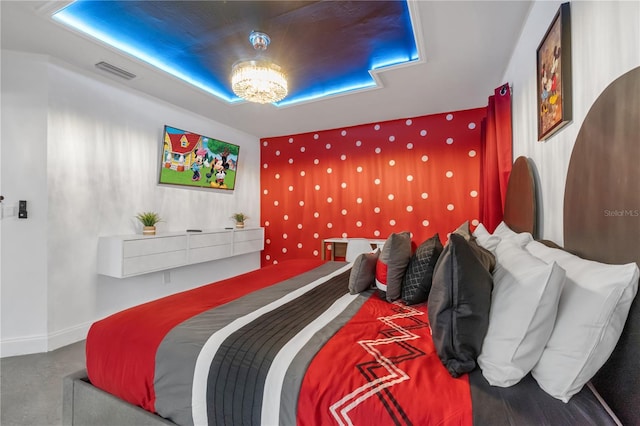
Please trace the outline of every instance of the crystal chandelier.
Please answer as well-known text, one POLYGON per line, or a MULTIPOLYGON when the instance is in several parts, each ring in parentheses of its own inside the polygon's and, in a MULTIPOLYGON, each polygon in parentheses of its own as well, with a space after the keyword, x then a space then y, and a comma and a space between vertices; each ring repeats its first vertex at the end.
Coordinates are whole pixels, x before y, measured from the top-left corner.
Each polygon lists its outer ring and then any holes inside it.
MULTIPOLYGON (((288 93, 286 76, 278 65, 267 60, 263 59, 256 59, 238 62, 232 67, 231 78, 232 90, 238 96, 250 102, 254 102, 263 104, 276 102, 282 100, 288 93)), ((269 36, 261 32, 254 31, 250 34, 249 39, 255 49, 259 51, 265 51, 270 42, 269 36)))

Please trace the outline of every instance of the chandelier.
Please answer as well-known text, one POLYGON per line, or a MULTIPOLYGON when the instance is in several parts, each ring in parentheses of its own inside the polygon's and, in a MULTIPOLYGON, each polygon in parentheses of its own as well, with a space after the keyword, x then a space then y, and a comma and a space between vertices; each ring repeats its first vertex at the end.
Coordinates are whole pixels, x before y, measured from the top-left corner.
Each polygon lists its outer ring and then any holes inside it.
MULTIPOLYGON (((232 91, 238 96, 250 102, 254 102, 263 104, 276 102, 282 100, 288 93, 286 76, 280 67, 271 61, 260 58, 252 60, 240 61, 233 65, 231 76, 232 91)), ((249 35, 249 40, 255 49, 259 51, 265 51, 270 42, 270 38, 267 34, 260 32, 254 31, 249 35)))

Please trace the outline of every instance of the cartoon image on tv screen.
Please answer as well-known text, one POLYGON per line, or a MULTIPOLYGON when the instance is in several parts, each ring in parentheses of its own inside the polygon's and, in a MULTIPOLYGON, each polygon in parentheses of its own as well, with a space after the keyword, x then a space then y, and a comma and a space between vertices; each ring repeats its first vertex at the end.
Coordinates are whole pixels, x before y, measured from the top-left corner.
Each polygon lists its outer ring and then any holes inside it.
POLYGON ((164 126, 164 132, 162 162, 160 174, 160 183, 205 188, 210 188, 230 190, 234 189, 238 163, 239 146, 216 139, 168 126, 164 126))

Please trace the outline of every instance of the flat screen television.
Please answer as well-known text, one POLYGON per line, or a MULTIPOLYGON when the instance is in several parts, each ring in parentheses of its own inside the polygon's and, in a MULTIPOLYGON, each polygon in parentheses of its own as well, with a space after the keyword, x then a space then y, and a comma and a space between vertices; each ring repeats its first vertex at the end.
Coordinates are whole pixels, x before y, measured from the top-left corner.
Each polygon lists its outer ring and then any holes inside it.
POLYGON ((239 146, 217 139, 165 125, 163 135, 163 145, 160 169, 159 183, 172 185, 219 190, 234 190, 238 166, 239 146))

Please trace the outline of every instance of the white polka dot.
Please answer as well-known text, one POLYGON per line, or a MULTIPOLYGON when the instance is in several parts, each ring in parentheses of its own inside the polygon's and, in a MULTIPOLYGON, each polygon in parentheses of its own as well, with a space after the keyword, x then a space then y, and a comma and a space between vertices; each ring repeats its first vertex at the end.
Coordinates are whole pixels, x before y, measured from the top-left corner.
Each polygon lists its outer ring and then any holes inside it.
POLYGON ((289 138, 288 142, 291 143, 293 143, 294 139, 293 138, 289 138))
POLYGON ((342 161, 346 160, 346 158, 347 158, 345 154, 342 154, 340 158, 342 161))
POLYGON ((281 152, 278 150, 276 150, 275 153, 276 156, 280 156, 281 152))
POLYGON ((359 147, 362 145, 362 141, 359 140, 355 142, 355 144, 358 148, 359 147))
POLYGON ((358 197, 356 200, 356 201, 358 204, 362 204, 363 200, 362 198, 358 197))
POLYGON ((390 166, 394 166, 395 164, 395 160, 390 160, 389 163, 390 166))
POLYGON ((265 258, 266 260, 270 260, 271 259, 270 255, 266 255, 265 258))
POLYGON ((391 226, 395 226, 396 225, 396 221, 393 219, 392 218, 389 222, 389 223, 391 226))
POLYGON ((406 125, 409 126, 412 124, 412 120, 411 119, 407 119, 405 122, 406 125))
POLYGON ((288 220, 289 216, 288 218, 288 215, 284 214, 286 215, 283 215, 283 218, 285 221, 288 220))
POLYGON ((395 194, 388 194, 387 198, 391 201, 392 200, 395 198, 394 195, 395 194))
POLYGON ((406 207, 407 212, 412 212, 413 210, 413 206, 410 205, 406 207))
POLYGON ((357 172, 360 173, 364 170, 363 169, 362 166, 358 166, 356 169, 357 172))
POLYGON ((407 175, 406 180, 410 182, 414 180, 412 179, 414 179, 412 175, 407 175))
POLYGON ((326 199, 327 203, 331 203, 333 201, 332 197, 329 197, 326 199))
POLYGON ((319 159, 314 159, 314 164, 317 164, 315 165, 319 164, 319 159))
POLYGON ((325 145, 325 147, 327 150, 331 149, 331 143, 330 145, 329 143, 325 145))
POLYGON ((274 265, 278 264, 278 261, 274 259, 273 263, 274 265))
POLYGON ((313 138, 316 140, 319 139, 319 135, 318 134, 314 134, 313 138))
POLYGON ((468 128, 472 130, 475 129, 476 125, 476 124, 472 122, 468 124, 468 128))
POLYGON ((346 209, 342 209, 341 214, 343 215, 347 215, 347 211, 346 209))
POLYGON ((314 187, 316 191, 320 190, 321 186, 320 188, 320 185, 315 185, 315 187, 314 187))
POLYGON ((320 253, 316 250, 313 251, 313 256, 317 257, 319 254, 320 253))
POLYGON ((331 228, 333 227, 332 223, 327 223, 326 227, 330 229, 331 228))
POLYGON ((380 125, 378 124, 377 123, 374 127, 374 130, 378 131, 380 129, 380 125))
POLYGON ((446 143, 449 145, 453 144, 454 141, 453 138, 450 137, 446 139, 446 143))
POLYGON ((454 206, 453 204, 448 204, 447 206, 447 210, 452 211, 453 211, 455 207, 454 206))
POLYGON ((264 169, 267 169, 268 168, 268 164, 266 163, 264 163, 263 166, 264 169))
POLYGON ((423 226, 425 227, 429 226, 429 221, 427 220, 423 220, 422 223, 423 226))
POLYGON ((301 207, 305 205, 305 202, 301 200, 300 202, 299 200, 299 206, 301 206, 301 207))
POLYGON ((299 224, 298 223, 297 228, 301 230, 302 228, 303 230, 303 225, 301 224, 299 224))
POLYGON ((306 172, 303 170, 304 171, 300 171, 300 176, 305 176, 306 172))
POLYGON ((273 204, 275 205, 273 206, 278 206, 279 204, 279 203, 276 199, 273 204))
POLYGON ((374 210, 375 213, 380 213, 381 209, 379 207, 375 207, 374 210))
POLYGON ((280 179, 280 174, 278 173, 275 174, 275 179, 280 179))
POLYGON ((453 118, 453 114, 447 114, 446 119, 447 121, 451 121, 453 118))
POLYGON ((381 148, 377 147, 377 149, 376 147, 374 151, 377 155, 378 154, 381 152, 381 148))
POLYGON ((374 230, 373 234, 377 237, 378 236, 380 236, 380 231, 378 230, 374 230))
POLYGON ((472 158, 476 156, 477 154, 475 150, 470 150, 468 154, 470 158, 471 156, 472 158))
POLYGON ((341 188, 345 189, 347 188, 347 184, 346 182, 342 182, 341 184, 341 188))
POLYGON ((265 221, 265 226, 269 226, 270 224, 270 222, 269 221, 265 221))
POLYGON ((288 237, 288 236, 285 232, 282 236, 283 239, 287 239, 288 237))
POLYGON ((375 186, 376 185, 379 185, 381 182, 382 181, 378 178, 377 177, 374 181, 375 186))
POLYGON ((428 157, 427 155, 423 155, 421 158, 422 163, 423 162, 427 162, 428 161, 428 157))
POLYGON ((300 250, 303 246, 302 243, 298 243, 297 246, 300 250))
POLYGON ((411 150, 412 148, 413 150, 413 145, 414 147, 413 143, 409 142, 411 143, 409 143, 406 145, 407 149, 411 150))
POLYGON ((289 164, 293 164, 294 162, 293 158, 291 158, 288 160, 289 164))
POLYGON ((347 238, 348 236, 348 234, 346 233, 342 233, 341 237, 343 238, 347 238))
POLYGON ((356 226, 358 227, 362 227, 363 225, 364 224, 360 221, 356 221, 356 226))
POLYGON ((453 177, 453 172, 451 171, 447 171, 445 175, 448 179, 449 178, 453 177))
POLYGON ((328 173, 326 174, 331 174, 332 172, 332 168, 327 168, 326 172, 328 173))
POLYGON ((264 147, 268 146, 268 141, 264 140, 266 141, 263 141, 263 146, 266 146, 264 147))
POLYGON ((428 197, 428 193, 422 193, 421 196, 422 199, 427 199, 428 197))
POLYGON ((306 148, 305 147, 301 147, 300 150, 301 152, 305 152, 306 150, 306 148))
POLYGON ((317 218, 320 216, 319 212, 314 212, 314 217, 317 218))
POLYGON ((267 238, 265 241, 266 244, 270 244, 271 242, 271 240, 267 238))
POLYGON ((341 133, 342 136, 346 136, 347 132, 346 130, 342 130, 341 133))
POLYGON ((479 220, 477 219, 473 219, 471 222, 472 225, 477 226, 479 225, 479 220))
POLYGON ((391 135, 390 137, 389 135, 389 139, 388 137, 389 142, 394 142, 395 140, 395 136, 391 135))
POLYGON ((290 192, 294 190, 294 187, 293 186, 289 186, 288 189, 290 192))
POLYGON ((267 195, 268 193, 268 189, 265 189, 263 192, 264 195, 267 195))
POLYGON ((427 130, 421 130, 420 133, 421 136, 423 137, 427 135, 427 130))
POLYGON ((282 248, 282 253, 286 253, 287 252, 287 248, 282 248))
POLYGON ((470 196, 474 198, 478 196, 478 192, 474 190, 473 189, 470 193, 470 196))
POLYGON ((313 235, 314 239, 318 239, 319 238, 319 234, 318 233, 314 233, 313 235))

